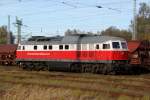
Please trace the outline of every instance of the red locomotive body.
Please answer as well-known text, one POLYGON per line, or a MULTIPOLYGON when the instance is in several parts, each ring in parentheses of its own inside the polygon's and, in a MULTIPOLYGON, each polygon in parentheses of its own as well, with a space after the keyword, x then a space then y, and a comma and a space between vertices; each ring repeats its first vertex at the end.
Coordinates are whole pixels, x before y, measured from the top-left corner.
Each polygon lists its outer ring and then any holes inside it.
POLYGON ((119 68, 120 70, 120 66, 128 62, 128 50, 126 41, 124 39, 116 37, 105 36, 93 35, 66 35, 68 36, 60 37, 52 37, 48 39, 42 39, 40 38, 34 41, 29 41, 18 45, 18 49, 16 53, 17 57, 17 62, 25 68, 36 69, 46 68, 51 69, 65 69, 65 68, 72 71, 76 70, 74 71, 90 72, 88 71, 106 73, 112 72, 116 72, 119 68))
POLYGON ((128 58, 128 52, 126 51, 17 51, 17 58, 20 59, 25 59, 40 60, 38 59, 43 60, 73 60, 90 61, 105 61, 122 60, 127 60, 128 58), (77 52, 81 53, 80 54, 78 57, 77 52))

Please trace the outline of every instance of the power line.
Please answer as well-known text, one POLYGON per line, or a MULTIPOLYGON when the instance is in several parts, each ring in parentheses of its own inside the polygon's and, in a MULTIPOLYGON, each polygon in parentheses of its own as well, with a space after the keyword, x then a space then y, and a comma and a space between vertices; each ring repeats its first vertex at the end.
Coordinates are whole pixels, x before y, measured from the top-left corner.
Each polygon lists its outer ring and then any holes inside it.
POLYGON ((102 5, 116 5, 120 4, 118 5, 122 4, 121 5, 125 4, 130 3, 131 0, 127 0, 123 1, 111 2, 107 3, 109 2, 105 3, 99 3, 102 5))
POLYGON ((62 4, 73 7, 73 8, 77 8, 78 7, 74 5, 66 2, 61 2, 62 4))
POLYGON ((22 1, 23 0, 18 0, 16 1, 4 3, 1 3, 0 6, 6 6, 16 4, 22 1), (17 1, 18 1, 18 2, 17 3, 17 1))
MULTIPOLYGON (((55 10, 41 11, 36 12, 32 13, 21 14, 24 16, 28 16, 33 15, 39 14, 37 15, 44 13, 49 13, 47 12, 51 13, 55 12, 53 13, 59 12, 66 11, 64 12, 77 9, 88 8, 89 7, 96 8, 100 9, 98 8, 105 8, 109 10, 113 10, 118 12, 121 13, 121 10, 114 8, 106 7, 98 5, 89 6, 83 7, 79 7, 75 5, 69 4, 71 3, 63 2, 58 2, 68 6, 73 7, 70 9, 66 8, 68 9, 55 10)), ((52 6, 50 7, 55 7, 53 6, 52 6)))
MULTIPOLYGON (((84 3, 84 6, 89 7, 95 7, 100 9, 101 8, 106 8, 110 10, 115 10, 113 11, 122 12, 118 9, 109 7, 105 7, 98 4, 99 5, 85 5, 84 3)), ((60 2, 63 3, 65 5, 72 6, 70 7, 78 8, 78 7, 72 4, 65 2, 60 2)))
MULTIPOLYGON (((109 10, 113 10, 119 12, 120 12, 120 9, 117 9, 108 7, 109 4, 113 4, 111 5, 117 4, 121 4, 124 2, 114 2, 99 4, 91 5, 79 3, 75 4, 75 3, 68 2, 63 0, 64 1, 52 0, 44 0, 46 1, 50 1, 51 3, 51 1, 55 2, 55 1, 59 4, 65 5, 73 8, 62 9, 54 10, 50 11, 52 10, 48 11, 40 11, 33 13, 22 14, 24 15, 22 16, 27 16, 36 14, 40 15, 39 14, 50 12, 49 13, 66 11, 70 10, 74 10, 75 8, 75 10, 78 9, 91 7, 92 8, 98 8, 96 9, 104 8, 109 10)), ((22 3, 25 3, 23 2, 27 0, 21 0, 22 3)), ((84 17, 88 17, 92 15, 87 15, 88 16, 82 16, 84 17)), ((46 10, 49 8, 45 7, 46 10)), ((94 15, 91 16, 95 16, 98 14, 94 15)), ((54 7, 57 5, 53 5, 54 7)), ((81 17, 80 17, 78 18, 83 18, 81 17)))
MULTIPOLYGON (((40 11, 32 13, 22 14, 24 16, 34 15, 35 13, 35 15, 38 14, 39 15, 41 13, 46 13, 50 12, 50 13, 54 12, 58 12, 62 11, 60 12, 64 11, 76 9, 87 8, 87 7, 100 8, 101 7, 102 8, 106 8, 107 9, 116 11, 120 13, 121 11, 119 9, 108 7, 97 5, 89 5, 81 3, 76 3, 78 4, 82 5, 85 7, 80 7, 77 5, 75 5, 75 3, 65 2, 63 0, 63 2, 55 0, 50 0, 50 1, 51 3, 51 1, 56 2, 60 4, 66 5, 71 7, 74 9, 67 9, 69 8, 60 10, 56 10, 50 11, 52 10, 48 11, 41 11, 40 13, 40 11)), ((112 3, 113 4, 118 3, 122 3, 120 2, 112 2, 112 3)), ((105 3, 103 3, 106 4, 112 4, 111 3, 105 3)), ((22 0, 20 1, 24 3, 24 1, 22 0)), ((52 7, 56 6, 54 5, 52 6, 50 7, 52 7)), ((49 0, 45 0, 48 2, 49 0)), ((34 1, 32 0, 29 2, 34 1)), ((25 1, 28 2, 28 1, 29 0, 25 1)), ((49 8, 44 8, 47 9, 49 8)))

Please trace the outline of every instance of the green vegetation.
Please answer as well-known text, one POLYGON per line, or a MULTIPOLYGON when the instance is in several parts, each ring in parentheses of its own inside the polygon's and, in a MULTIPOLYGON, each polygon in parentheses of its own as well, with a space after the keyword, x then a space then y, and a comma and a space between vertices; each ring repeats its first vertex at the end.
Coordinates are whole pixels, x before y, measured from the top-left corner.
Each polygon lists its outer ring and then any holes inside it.
POLYGON ((149 39, 150 41, 150 5, 149 5, 145 3, 141 3, 140 6, 139 12, 137 16, 137 25, 138 39, 142 40, 145 39, 149 39))
POLYGON ((1 26, 3 27, 0 27, 0 44, 6 44, 7 40, 7 28, 5 26, 1 26))
POLYGON ((127 40, 131 40, 132 34, 130 31, 125 30, 121 30, 115 27, 109 27, 109 28, 101 32, 102 35, 107 35, 120 37, 125 38, 127 40))
MULTIPOLYGON (((1 26, 0 29, 0 44, 6 44, 7 42, 7 33, 8 35, 7 27, 5 26, 1 26)), ((10 32, 10 42, 13 43, 13 39, 12 32, 10 32)))

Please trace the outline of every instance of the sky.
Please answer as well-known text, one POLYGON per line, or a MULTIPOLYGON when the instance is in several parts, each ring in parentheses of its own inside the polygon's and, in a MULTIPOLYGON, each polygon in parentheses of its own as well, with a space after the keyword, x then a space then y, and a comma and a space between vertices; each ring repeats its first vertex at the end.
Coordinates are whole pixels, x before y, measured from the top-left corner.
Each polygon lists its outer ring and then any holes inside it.
MULTIPOLYGON (((43 35, 48 36, 59 35, 63 35, 66 30, 69 29, 80 29, 78 30, 89 32, 87 31, 94 32, 101 31, 111 26, 114 26, 120 29, 129 29, 129 26, 133 17, 133 1, 135 0, 0 0, 0 26, 9 24, 8 23, 8 15, 10 15, 11 23, 11 30, 14 34, 15 35, 17 31, 17 30, 14 24, 16 21, 16 16, 23 21, 22 32, 22 36, 26 37, 36 35, 43 35), (101 6, 103 8, 97 8, 101 6)), ((146 3, 150 4, 150 0, 137 0, 137 9, 139 8, 139 4, 142 2, 146 2, 146 3)))

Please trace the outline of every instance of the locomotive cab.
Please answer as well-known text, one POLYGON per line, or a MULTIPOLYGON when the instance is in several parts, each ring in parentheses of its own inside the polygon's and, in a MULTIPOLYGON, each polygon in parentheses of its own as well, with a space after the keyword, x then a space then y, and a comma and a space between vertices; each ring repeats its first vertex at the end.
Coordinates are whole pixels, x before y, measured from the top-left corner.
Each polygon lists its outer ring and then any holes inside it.
POLYGON ((128 51, 127 42, 126 41, 116 40, 110 40, 105 42, 104 42, 100 45, 99 49, 100 47, 99 53, 101 54, 98 55, 100 59, 101 56, 101 59, 112 61, 119 61, 128 60, 128 51))
POLYGON ((127 63, 128 57, 128 51, 127 42, 125 41, 112 41, 112 58, 115 62, 116 64, 116 62, 120 64, 122 64, 127 63))
POLYGON ((107 55, 105 59, 112 61, 112 63, 123 64, 127 63, 128 59, 128 51, 127 42, 126 41, 118 40, 111 40, 107 42, 102 44, 102 50, 105 51, 106 51, 106 55, 107 55))

